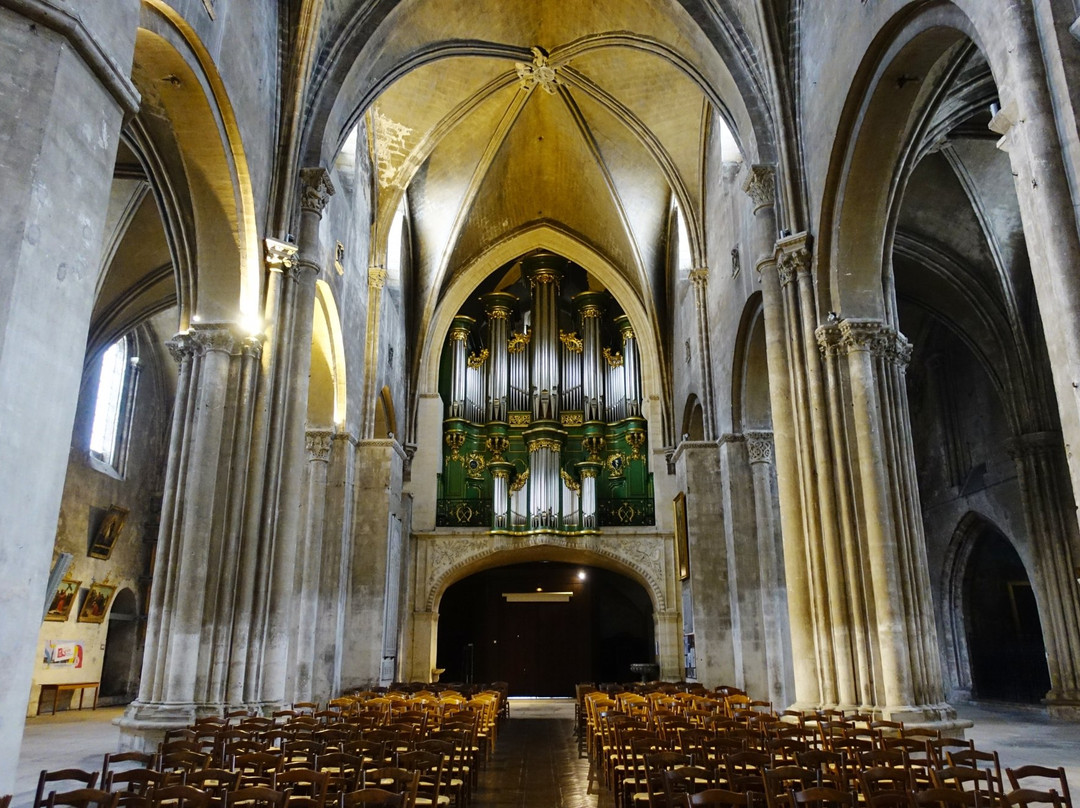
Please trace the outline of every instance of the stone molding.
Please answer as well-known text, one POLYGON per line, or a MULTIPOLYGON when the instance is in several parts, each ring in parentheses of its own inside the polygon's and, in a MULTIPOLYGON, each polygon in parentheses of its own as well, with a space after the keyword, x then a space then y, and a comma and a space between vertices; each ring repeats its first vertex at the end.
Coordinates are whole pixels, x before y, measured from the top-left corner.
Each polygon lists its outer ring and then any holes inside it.
POLYGON ((549 94, 554 94, 557 90, 557 85, 563 83, 556 67, 550 64, 547 52, 542 48, 535 46, 530 49, 533 55, 532 63, 515 62, 515 68, 521 88, 527 91, 537 87, 549 94))
POLYGON ((286 268, 290 268, 296 265, 298 259, 297 255, 298 249, 296 245, 270 238, 266 238, 264 242, 265 252, 265 260, 268 270, 279 272, 286 268))
POLYGON ((631 571, 649 588, 657 612, 666 611, 668 598, 663 583, 665 579, 665 561, 671 537, 658 534, 643 536, 620 536, 616 534, 571 536, 539 533, 509 535, 499 534, 463 535, 413 534, 418 541, 418 570, 423 576, 420 591, 424 593, 423 609, 434 612, 437 598, 450 584, 461 577, 466 570, 486 558, 509 552, 517 553, 524 549, 549 547, 574 550, 604 557, 631 571))
POLYGON ((761 208, 775 205, 775 177, 776 171, 775 166, 768 164, 755 164, 749 166, 747 175, 743 182, 742 189, 753 200, 755 213, 761 208))
POLYGON ((309 460, 326 462, 329 458, 330 453, 334 436, 333 432, 328 430, 308 430, 305 435, 305 448, 309 456, 309 460))
POLYGON ((1053 431, 1038 431, 1014 436, 1006 441, 1005 447, 1010 457, 1015 460, 1035 456, 1050 454, 1064 450, 1061 433, 1053 431))
POLYGON ((301 209, 315 213, 321 217, 330 197, 336 193, 328 171, 320 166, 300 169, 301 191, 301 209))
POLYGON ((237 325, 229 323, 195 323, 185 332, 181 332, 165 343, 174 360, 178 363, 195 356, 202 356, 210 352, 221 352, 231 356, 243 354, 256 357, 261 356, 262 346, 262 337, 258 335, 252 336, 240 336, 237 325))
POLYGON ((67 40, 105 90, 110 94, 126 115, 136 115, 140 110, 141 96, 129 77, 101 47, 85 26, 80 17, 70 13, 45 0, 0 0, 0 7, 8 9, 55 32, 67 40))

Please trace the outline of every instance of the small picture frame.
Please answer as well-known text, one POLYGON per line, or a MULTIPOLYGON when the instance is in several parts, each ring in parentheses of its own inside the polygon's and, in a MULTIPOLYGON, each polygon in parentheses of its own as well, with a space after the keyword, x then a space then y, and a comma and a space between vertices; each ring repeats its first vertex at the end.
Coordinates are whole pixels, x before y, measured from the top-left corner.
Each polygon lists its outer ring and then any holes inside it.
POLYGON ((111 584, 103 583, 93 583, 89 589, 78 616, 77 622, 103 623, 105 619, 112 599, 117 587, 111 584))
POLYGON ((115 505, 110 505, 106 511, 92 542, 88 555, 94 558, 108 560, 115 544, 123 529, 130 509, 115 505))
POLYGON ((56 590, 44 619, 48 621, 63 622, 67 620, 80 589, 81 581, 65 578, 60 583, 56 590))
POLYGON ((680 580, 686 581, 689 577, 689 560, 688 535, 686 509, 686 497, 684 492, 680 492, 673 498, 675 536, 676 540, 676 562, 678 567, 680 580))

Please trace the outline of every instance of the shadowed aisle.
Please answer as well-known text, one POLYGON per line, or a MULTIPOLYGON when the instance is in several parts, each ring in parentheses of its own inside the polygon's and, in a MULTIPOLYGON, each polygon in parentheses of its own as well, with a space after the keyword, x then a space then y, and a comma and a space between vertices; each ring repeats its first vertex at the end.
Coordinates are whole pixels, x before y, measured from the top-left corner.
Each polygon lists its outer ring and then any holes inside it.
POLYGON ((588 793, 588 759, 579 756, 577 740, 574 734, 574 703, 572 699, 515 700, 511 700, 510 719, 501 723, 495 751, 486 768, 481 770, 478 786, 474 796, 473 808, 609 808, 614 804, 610 793, 597 785, 588 793))

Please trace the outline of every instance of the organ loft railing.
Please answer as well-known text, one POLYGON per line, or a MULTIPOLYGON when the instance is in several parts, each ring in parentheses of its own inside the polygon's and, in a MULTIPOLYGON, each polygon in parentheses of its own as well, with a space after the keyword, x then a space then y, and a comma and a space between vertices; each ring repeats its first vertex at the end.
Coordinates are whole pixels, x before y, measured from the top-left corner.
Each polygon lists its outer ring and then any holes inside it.
POLYGON ((586 273, 555 254, 539 253, 520 259, 520 279, 501 290, 477 294, 452 322, 441 365, 441 390, 445 406, 443 466, 439 481, 437 520, 438 526, 483 527, 502 532, 594 532, 605 526, 654 525, 653 484, 647 461, 647 424, 641 413, 641 385, 638 346, 632 327, 609 293, 589 285, 586 273))

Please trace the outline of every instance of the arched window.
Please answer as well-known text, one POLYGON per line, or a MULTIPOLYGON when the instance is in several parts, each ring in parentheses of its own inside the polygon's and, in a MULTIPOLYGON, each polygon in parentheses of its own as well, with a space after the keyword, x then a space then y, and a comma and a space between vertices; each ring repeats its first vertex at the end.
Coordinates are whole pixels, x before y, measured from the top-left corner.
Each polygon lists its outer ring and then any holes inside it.
POLYGON ((130 337, 122 337, 108 347, 102 356, 98 380, 89 448, 90 456, 121 475, 125 472, 128 440, 130 433, 138 371, 138 358, 132 355, 130 337))

